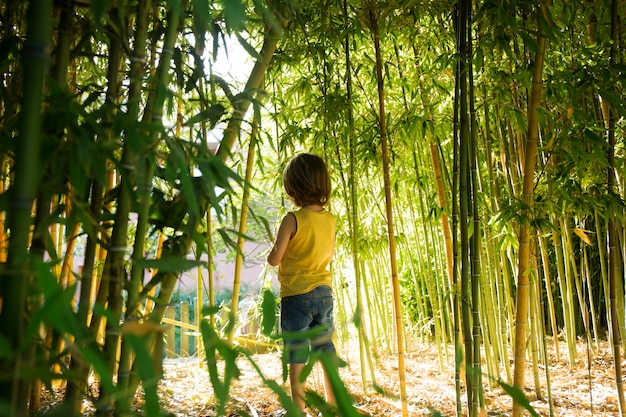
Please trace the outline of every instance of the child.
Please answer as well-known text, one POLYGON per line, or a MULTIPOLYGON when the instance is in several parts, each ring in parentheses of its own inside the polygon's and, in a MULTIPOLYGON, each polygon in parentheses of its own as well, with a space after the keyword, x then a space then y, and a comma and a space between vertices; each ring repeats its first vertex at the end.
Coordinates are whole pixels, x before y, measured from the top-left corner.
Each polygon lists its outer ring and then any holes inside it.
MULTIPOLYGON (((281 309, 281 326, 284 333, 302 332, 323 325, 323 331, 312 340, 301 341, 285 340, 285 349, 289 359, 289 376, 293 400, 304 414, 305 406, 305 383, 300 381, 299 377, 308 359, 309 349, 337 354, 331 337, 334 330, 331 274, 328 268, 333 254, 334 248, 336 222, 334 216, 325 209, 329 202, 331 190, 330 177, 325 163, 321 158, 312 154, 304 153, 296 156, 289 161, 283 173, 283 186, 290 200, 300 209, 287 213, 282 220, 273 246, 266 260, 272 266, 279 265, 278 274, 280 285, 281 309)), ((325 397, 328 404, 335 405, 335 398, 331 388, 328 376, 325 369, 325 397)))

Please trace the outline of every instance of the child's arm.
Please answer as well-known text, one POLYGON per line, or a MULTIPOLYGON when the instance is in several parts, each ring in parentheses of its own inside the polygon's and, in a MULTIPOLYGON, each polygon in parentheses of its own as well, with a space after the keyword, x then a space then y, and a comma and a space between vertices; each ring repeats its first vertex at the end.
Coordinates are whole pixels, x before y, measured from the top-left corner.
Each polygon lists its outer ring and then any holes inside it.
POLYGON ((267 258, 268 265, 275 266, 280 264, 284 255, 290 240, 294 235, 297 229, 297 224, 295 216, 289 212, 283 219, 280 226, 273 246, 267 258))

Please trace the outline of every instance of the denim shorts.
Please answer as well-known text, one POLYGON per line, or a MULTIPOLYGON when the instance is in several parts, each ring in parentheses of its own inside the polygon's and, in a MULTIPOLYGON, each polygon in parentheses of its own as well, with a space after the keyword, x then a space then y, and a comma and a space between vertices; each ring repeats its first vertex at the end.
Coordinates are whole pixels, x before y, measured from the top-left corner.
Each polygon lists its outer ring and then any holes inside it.
POLYGON ((284 340, 285 354, 290 363, 306 363, 308 359, 310 350, 337 354, 332 338, 334 330, 332 289, 327 286, 320 286, 305 294, 285 297, 281 298, 281 325, 282 331, 286 336, 284 340), (320 330, 313 338, 293 338, 293 336, 313 329, 320 330))

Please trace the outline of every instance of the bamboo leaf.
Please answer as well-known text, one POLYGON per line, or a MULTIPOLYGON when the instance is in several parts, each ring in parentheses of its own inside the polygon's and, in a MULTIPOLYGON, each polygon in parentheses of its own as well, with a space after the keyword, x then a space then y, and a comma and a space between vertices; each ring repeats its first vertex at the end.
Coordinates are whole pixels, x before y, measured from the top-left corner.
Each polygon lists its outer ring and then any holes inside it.
POLYGON ((292 416, 298 416, 302 414, 291 397, 276 381, 267 378, 248 352, 242 350, 242 353, 248 360, 254 368, 259 376, 262 380, 264 384, 268 387, 279 397, 279 401, 285 409, 287 415, 292 416))
POLYGON ((12 351, 10 343, 1 335, 0 336, 0 358, 8 358, 12 353, 12 351))
POLYGON ((102 21, 106 14, 111 8, 115 0, 101 0, 97 1, 91 1, 91 9, 93 13, 96 22, 102 22, 102 21))
MULTIPOLYGON (((142 385, 145 399, 145 412, 147 417, 161 417, 159 401, 159 396, 157 391, 158 385, 158 372, 155 370, 152 355, 156 354, 149 351, 146 345, 146 339, 131 333, 126 333, 125 338, 130 344, 135 353, 135 358, 136 368, 143 383, 142 385)), ((156 337, 163 337, 159 333, 156 337)))
POLYGON ((208 129, 213 129, 220 120, 225 113, 225 107, 219 103, 211 106, 207 109, 193 116, 185 122, 185 126, 191 126, 191 125, 205 121, 209 122, 208 129))
POLYGON ((262 309, 262 321, 261 332, 263 335, 270 336, 274 332, 276 325, 276 299, 272 291, 268 289, 264 289, 262 296, 262 301, 261 305, 262 309))
POLYGON ((521 405, 534 417, 540 417, 540 414, 533 408, 528 399, 523 392, 518 388, 501 381, 496 382, 503 388, 506 393, 512 397, 515 402, 521 405))
POLYGON ((203 38, 208 29, 210 21, 210 17, 209 2, 205 0, 193 0, 192 4, 194 9, 193 17, 194 27, 194 32, 198 38, 203 38))
POLYGON ((200 328, 205 348, 205 356, 210 379, 216 396, 218 401, 217 415, 223 415, 227 403, 229 399, 230 386, 233 380, 239 376, 240 372, 236 364, 236 359, 238 355, 238 351, 230 347, 227 343, 220 339, 215 331, 205 319, 200 324, 200 328), (223 381, 220 377, 220 372, 217 366, 218 360, 218 356, 224 360, 223 381))
POLYGON ((243 30, 246 19, 245 9, 242 0, 219 0, 223 5, 224 15, 227 26, 235 32, 239 32, 243 30))
POLYGON ((583 229, 579 228, 574 228, 574 233, 584 242, 588 245, 592 246, 593 244, 591 240, 587 234, 587 231, 583 229))

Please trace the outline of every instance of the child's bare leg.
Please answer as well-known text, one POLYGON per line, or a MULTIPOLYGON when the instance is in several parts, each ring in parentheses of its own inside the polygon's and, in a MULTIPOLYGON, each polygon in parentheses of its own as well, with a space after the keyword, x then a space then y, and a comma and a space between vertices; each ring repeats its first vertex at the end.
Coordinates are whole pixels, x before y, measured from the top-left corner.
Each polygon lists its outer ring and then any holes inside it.
POLYGON ((291 391, 293 400, 303 413, 305 409, 305 383, 299 381, 300 375, 305 365, 306 364, 300 363, 292 363, 289 370, 291 391))
POLYGON ((329 375, 325 367, 324 368, 324 380, 325 398, 326 402, 330 405, 335 406, 337 405, 335 396, 330 380, 329 375))

